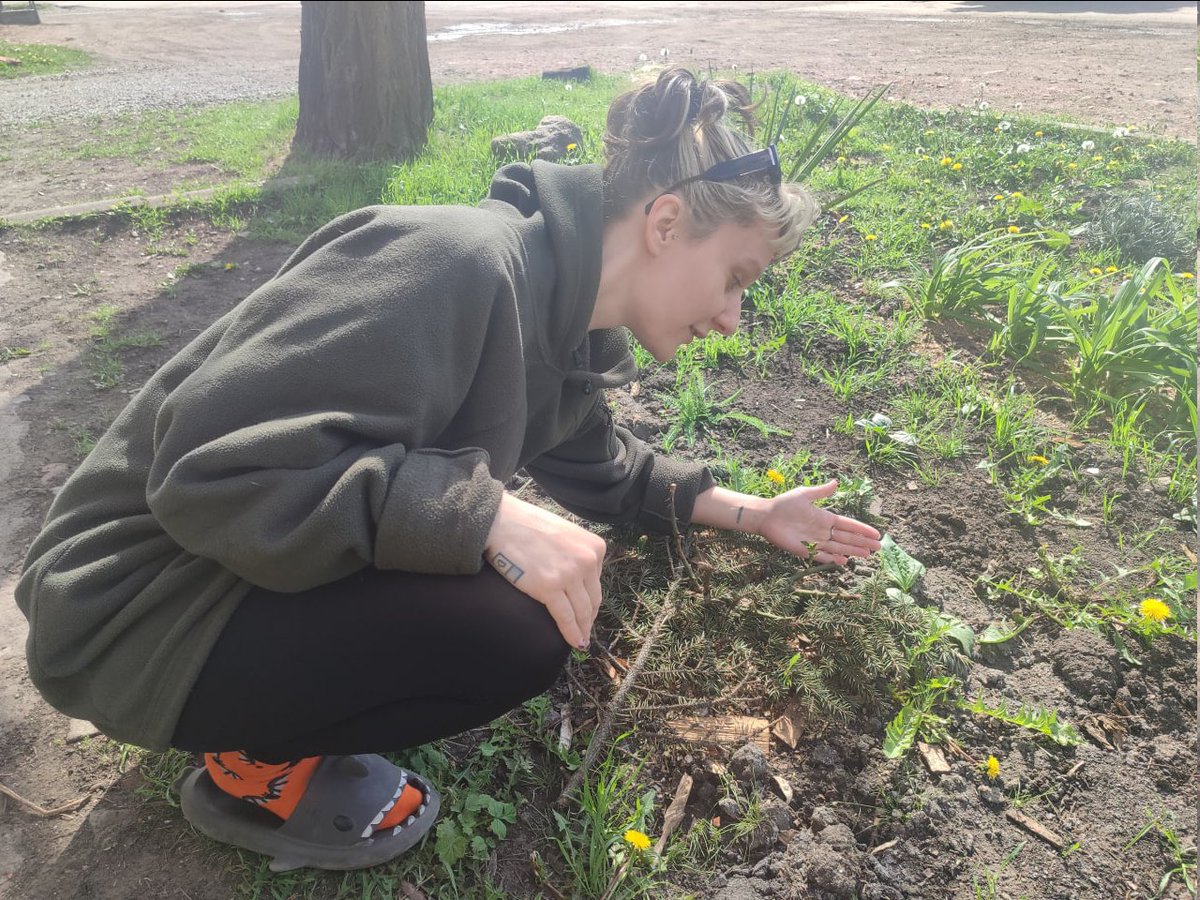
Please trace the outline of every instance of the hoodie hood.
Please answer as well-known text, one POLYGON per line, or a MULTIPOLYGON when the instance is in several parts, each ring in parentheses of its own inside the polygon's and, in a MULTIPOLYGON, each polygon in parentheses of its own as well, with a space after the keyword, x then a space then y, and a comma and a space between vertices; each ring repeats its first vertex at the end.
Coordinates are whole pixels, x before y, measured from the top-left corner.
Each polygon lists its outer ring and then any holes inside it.
POLYGON ((624 328, 588 331, 598 292, 602 261, 603 234, 602 171, 598 165, 565 166, 537 160, 531 164, 515 163, 501 168, 493 178, 488 197, 480 206, 509 218, 525 249, 531 303, 521 316, 535 335, 535 343, 525 339, 527 353, 534 350, 544 363, 584 389, 618 387, 631 381, 637 373, 624 328))

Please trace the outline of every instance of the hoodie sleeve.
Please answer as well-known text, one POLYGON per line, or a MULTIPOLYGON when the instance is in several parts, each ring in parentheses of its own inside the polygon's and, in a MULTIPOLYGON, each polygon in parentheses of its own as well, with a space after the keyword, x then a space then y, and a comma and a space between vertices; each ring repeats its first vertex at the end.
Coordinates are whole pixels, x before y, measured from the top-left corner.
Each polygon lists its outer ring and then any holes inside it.
POLYGON ((635 524, 648 531, 671 533, 670 486, 675 483, 675 514, 680 525, 690 522, 696 496, 714 484, 711 474, 703 465, 659 455, 625 428, 616 425, 602 395, 577 432, 569 439, 526 465, 527 471, 550 496, 573 513, 592 521, 635 524))
MULTIPOLYGON (((211 355, 164 398, 155 423, 154 458, 147 487, 148 506, 163 529, 188 552, 216 560, 249 582, 276 591, 298 591, 341 578, 366 566, 434 573, 470 573, 480 569, 483 546, 503 488, 490 474, 485 450, 428 450, 465 401, 485 339, 494 345, 519 341, 497 277, 467 223, 451 222, 411 240, 412 217, 375 208, 344 216, 310 238, 277 276, 245 300, 211 355)), ((498 387, 480 406, 500 416, 505 409, 498 387)))

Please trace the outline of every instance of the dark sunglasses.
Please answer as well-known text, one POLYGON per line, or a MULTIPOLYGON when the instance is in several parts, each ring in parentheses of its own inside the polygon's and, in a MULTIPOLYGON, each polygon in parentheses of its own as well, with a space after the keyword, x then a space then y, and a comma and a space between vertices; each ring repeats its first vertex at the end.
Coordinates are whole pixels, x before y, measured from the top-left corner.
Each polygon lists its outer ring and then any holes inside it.
POLYGON ((773 144, 764 149, 718 163, 699 175, 693 176, 680 181, 663 191, 645 206, 644 211, 648 215, 655 201, 663 195, 673 193, 680 187, 694 181, 727 182, 741 177, 763 173, 767 174, 771 183, 776 186, 781 185, 782 175, 776 145, 773 144))

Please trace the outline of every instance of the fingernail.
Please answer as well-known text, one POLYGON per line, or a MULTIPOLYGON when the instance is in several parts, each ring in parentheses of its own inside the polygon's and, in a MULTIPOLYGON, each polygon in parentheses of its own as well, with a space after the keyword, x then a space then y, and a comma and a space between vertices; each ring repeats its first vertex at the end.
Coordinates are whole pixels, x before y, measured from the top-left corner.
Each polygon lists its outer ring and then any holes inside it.
POLYGON ((578 649, 582 651, 587 649, 589 645, 587 641, 581 641, 576 645, 578 649))

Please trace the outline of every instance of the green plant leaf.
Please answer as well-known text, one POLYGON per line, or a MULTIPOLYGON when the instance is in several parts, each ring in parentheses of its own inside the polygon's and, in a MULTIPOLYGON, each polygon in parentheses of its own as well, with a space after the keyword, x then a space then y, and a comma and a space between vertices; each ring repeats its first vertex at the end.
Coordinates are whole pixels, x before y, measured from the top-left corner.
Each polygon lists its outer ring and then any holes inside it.
POLYGON ((453 819, 445 819, 438 825, 435 846, 435 851, 439 859, 447 869, 453 869, 468 853, 468 841, 453 819))
POLYGON ((919 711, 910 706, 904 705, 886 728, 883 749, 885 756, 894 759, 903 756, 913 745, 917 736, 922 716, 919 711))
POLYGON ((977 638, 977 643, 987 645, 1004 643, 1016 637, 1028 627, 1035 617, 1031 616, 1012 629, 1006 629, 995 623, 990 623, 977 638))
POLYGON ((881 560, 884 573, 899 587, 906 592, 911 591, 925 571, 925 566, 902 549, 888 533, 882 540, 881 560))

